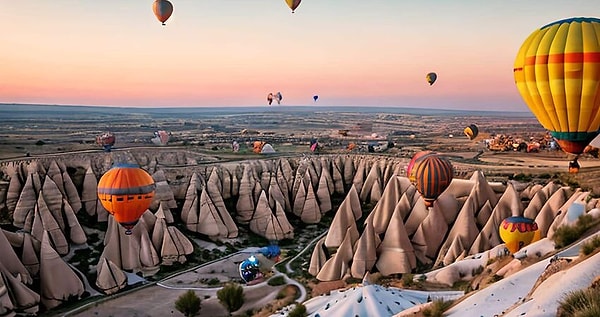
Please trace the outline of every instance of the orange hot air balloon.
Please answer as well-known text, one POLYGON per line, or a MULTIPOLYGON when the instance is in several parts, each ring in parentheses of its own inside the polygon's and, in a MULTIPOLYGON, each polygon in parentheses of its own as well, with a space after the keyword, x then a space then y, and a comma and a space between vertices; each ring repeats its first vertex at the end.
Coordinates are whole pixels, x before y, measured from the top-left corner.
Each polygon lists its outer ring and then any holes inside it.
POLYGON ((285 0, 288 6, 292 11, 292 13, 294 13, 296 8, 300 5, 301 1, 302 0, 285 0))
POLYGON ((97 191, 101 203, 108 212, 113 215, 116 221, 127 230, 125 232, 128 236, 141 216, 150 205, 154 197, 155 187, 155 183, 150 175, 136 164, 118 164, 105 173, 99 181, 97 191))
POLYGON ((163 25, 165 25, 165 23, 169 18, 172 14, 173 10, 173 5, 167 0, 155 0, 153 4, 153 11, 156 17, 162 24, 163 25))
POLYGON ((502 240, 505 244, 508 250, 513 254, 523 247, 540 239, 538 227, 534 220, 529 218, 512 216, 514 217, 509 217, 503 220, 499 228, 499 233, 502 240))
POLYGON ((415 182, 416 189, 422 194, 426 207, 432 207, 434 202, 440 194, 442 194, 450 184, 453 178, 454 171, 452 165, 448 159, 437 154, 431 154, 422 156, 413 167, 416 183, 415 182))
POLYGON ((406 174, 409 179, 412 183, 415 183, 416 179, 414 173, 415 170, 414 167, 417 161, 424 156, 429 154, 433 154, 434 152, 427 150, 418 152, 413 156, 406 169, 406 174))

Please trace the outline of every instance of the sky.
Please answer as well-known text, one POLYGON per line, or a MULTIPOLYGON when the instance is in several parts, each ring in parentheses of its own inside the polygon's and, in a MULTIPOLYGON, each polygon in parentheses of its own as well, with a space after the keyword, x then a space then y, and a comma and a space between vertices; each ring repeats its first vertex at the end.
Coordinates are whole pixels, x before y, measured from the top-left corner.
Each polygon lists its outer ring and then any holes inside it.
POLYGON ((527 36, 539 27, 554 21, 575 16, 600 17, 599 0, 304 0, 293 14, 283 0, 170 0, 174 7, 173 14, 163 27, 152 12, 152 0, 0 0, 0 103, 17 103, 149 107, 183 107, 266 106, 267 93, 280 91, 283 96, 282 105, 357 106, 391 106, 447 109, 529 111, 515 87, 512 69, 516 53, 527 36), (431 86, 424 80, 427 72, 437 72, 438 80, 431 86), (313 94, 320 97, 315 104, 313 94))

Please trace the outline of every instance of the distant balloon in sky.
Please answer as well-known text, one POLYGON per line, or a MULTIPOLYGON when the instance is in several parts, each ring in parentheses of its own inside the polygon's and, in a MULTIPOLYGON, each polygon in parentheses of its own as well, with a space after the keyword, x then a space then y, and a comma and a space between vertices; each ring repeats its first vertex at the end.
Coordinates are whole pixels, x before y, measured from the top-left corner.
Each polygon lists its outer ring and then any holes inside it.
POLYGON ((430 86, 435 82, 437 78, 437 74, 433 72, 431 72, 427 74, 426 77, 427 82, 431 85, 430 86))
POLYGON ((516 85, 523 99, 543 127, 550 131, 560 146, 565 152, 577 155, 581 154, 592 139, 598 135, 600 127, 600 18, 575 17, 554 22, 534 31, 524 42, 520 48, 514 63, 514 76, 516 85))
POLYGON ((275 93, 269 93, 267 97, 268 104, 271 105, 273 101, 276 101, 279 105, 281 102, 282 98, 282 94, 279 92, 275 93))
POLYGON ((173 9, 172 3, 167 0, 155 0, 153 4, 153 11, 156 17, 162 24, 163 25, 165 25, 165 23, 169 18, 172 15, 173 9))
POLYGON ((318 100, 319 96, 318 95, 314 95, 313 98, 314 101, 316 102, 318 100))
POLYGON ((301 1, 302 0, 285 0, 288 6, 289 6, 292 11, 292 13, 294 13, 296 8, 300 5, 301 1))

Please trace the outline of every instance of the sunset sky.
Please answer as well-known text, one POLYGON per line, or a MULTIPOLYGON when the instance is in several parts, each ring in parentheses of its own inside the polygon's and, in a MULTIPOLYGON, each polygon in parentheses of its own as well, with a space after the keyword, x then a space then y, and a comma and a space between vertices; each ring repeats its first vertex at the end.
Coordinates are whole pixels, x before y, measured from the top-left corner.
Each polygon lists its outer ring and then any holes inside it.
POLYGON ((174 11, 166 26, 161 26, 152 12, 152 0, 21 0, 3 1, 0 15, 0 103, 20 103, 152 107, 265 106, 267 93, 281 91, 283 98, 282 105, 312 105, 315 93, 321 97, 316 104, 323 106, 387 106, 528 111, 515 86, 512 72, 515 55, 525 38, 536 29, 550 22, 574 16, 600 17, 600 1, 593 0, 304 0, 293 15, 283 0, 172 0, 174 11), (438 73, 438 81, 431 87, 425 80, 425 74, 432 71, 438 73))

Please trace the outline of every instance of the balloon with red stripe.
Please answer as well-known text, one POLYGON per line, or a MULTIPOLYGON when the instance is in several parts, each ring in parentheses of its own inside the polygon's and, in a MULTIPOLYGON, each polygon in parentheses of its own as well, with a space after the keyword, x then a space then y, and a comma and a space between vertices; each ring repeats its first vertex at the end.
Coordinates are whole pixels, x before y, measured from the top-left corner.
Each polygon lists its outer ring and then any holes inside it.
POLYGON ((153 4, 153 11, 156 17, 162 24, 164 26, 166 21, 169 19, 173 12, 173 5, 167 0, 155 0, 153 4))
POLYGON ((98 182, 97 190, 98 198, 105 209, 112 215, 118 223, 126 229, 125 234, 131 234, 131 230, 137 223, 142 214, 148 209, 154 197, 155 189, 155 183, 151 175, 141 168, 136 164, 117 164, 103 175, 98 182))
POLYGON ((565 152, 580 155, 592 139, 599 135, 600 125, 600 19, 587 17, 575 17, 554 22, 535 30, 525 41, 518 52, 514 65, 514 76, 516 85, 525 102, 544 128, 550 131, 565 152))
POLYGON ((426 207, 432 207, 435 200, 445 191, 452 181, 454 172, 453 167, 449 160, 445 157, 438 154, 428 154, 423 156, 417 161, 413 167, 416 182, 415 187, 423 197, 426 207))

